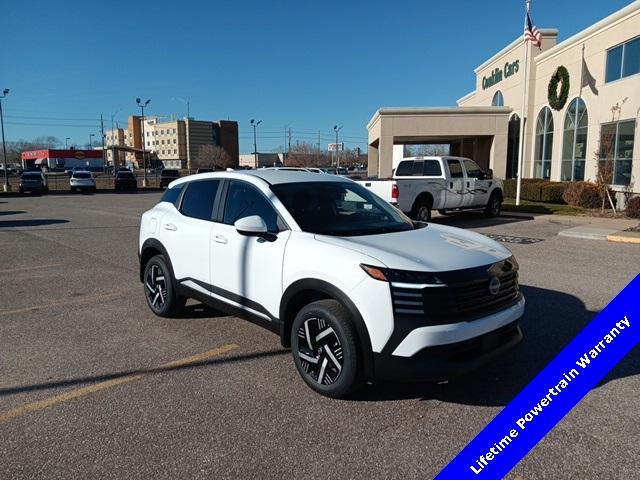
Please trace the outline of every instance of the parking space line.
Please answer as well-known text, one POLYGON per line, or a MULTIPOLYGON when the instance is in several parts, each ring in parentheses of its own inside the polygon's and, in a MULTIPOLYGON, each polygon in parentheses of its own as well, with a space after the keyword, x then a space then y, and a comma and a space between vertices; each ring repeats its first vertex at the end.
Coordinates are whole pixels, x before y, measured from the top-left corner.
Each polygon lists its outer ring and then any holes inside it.
POLYGON ((67 298, 63 301, 57 302, 53 302, 46 304, 37 305, 15 309, 0 311, 0 316, 4 316, 9 315, 28 312, 48 308, 66 306, 74 304, 97 303, 104 300, 109 300, 116 297, 125 295, 125 292, 116 292, 114 293, 110 293, 97 295, 93 295, 81 297, 75 297, 67 298))
POLYGON ((169 370, 190 365, 195 364, 216 356, 222 355, 240 347, 236 344, 228 344, 208 351, 161 365, 161 366, 143 373, 135 373, 118 378, 97 383, 89 386, 76 389, 51 397, 40 400, 35 402, 29 403, 0 414, 0 422, 2 422, 33 412, 45 409, 67 401, 86 396, 109 388, 139 380, 146 376, 158 373, 164 370, 169 370))
POLYGON ((59 267, 63 266, 62 262, 56 264, 51 264, 32 266, 22 267, 18 267, 10 269, 0 270, 0 274, 9 273, 19 272, 24 271, 34 270, 50 268, 59 267))

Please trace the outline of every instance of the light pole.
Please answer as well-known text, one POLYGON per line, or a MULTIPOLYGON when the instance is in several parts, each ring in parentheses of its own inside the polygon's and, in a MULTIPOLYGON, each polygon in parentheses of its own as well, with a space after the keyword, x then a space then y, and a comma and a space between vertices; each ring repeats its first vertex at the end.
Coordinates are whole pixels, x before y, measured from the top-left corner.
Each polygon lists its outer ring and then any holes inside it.
POLYGON ((2 134, 3 156, 4 184, 3 188, 4 192, 10 191, 10 188, 8 180, 8 172, 7 163, 6 146, 4 132, 3 114, 2 107, 2 99, 6 97, 9 93, 9 89, 4 89, 2 95, 0 95, 0 125, 2 134))
POLYGON ((68 142, 70 139, 70 137, 66 137, 65 140, 65 149, 68 149, 68 142))
MULTIPOLYGON (((117 109, 111 116, 111 140, 110 144, 112 147, 115 145, 114 132, 114 119, 117 114, 121 111, 121 109, 117 109)), ((116 163, 116 160, 115 149, 112 148, 112 163, 115 167, 116 163)), ((108 141, 108 145, 109 147, 109 143, 108 141)))
POLYGON ((143 187, 147 187, 146 163, 145 146, 146 145, 145 140, 145 136, 144 125, 145 121, 144 112, 144 108, 149 104, 151 100, 149 99, 142 103, 140 98, 136 98, 136 102, 141 109, 142 127, 142 145, 143 167, 143 187))
POLYGON ((336 153, 336 173, 338 173, 337 170, 339 167, 340 156, 339 141, 339 132, 343 127, 341 126, 339 127, 335 124, 334 129, 336 137, 336 143, 335 147, 336 153))
POLYGON ((263 121, 258 119, 257 123, 254 119, 251 119, 250 123, 253 127, 254 135, 254 160, 256 170, 258 167, 258 161, 257 142, 257 132, 256 134, 257 126, 263 121))
POLYGON ((89 137, 89 144, 88 149, 91 150, 92 148, 92 139, 95 135, 94 134, 90 134, 89 137))

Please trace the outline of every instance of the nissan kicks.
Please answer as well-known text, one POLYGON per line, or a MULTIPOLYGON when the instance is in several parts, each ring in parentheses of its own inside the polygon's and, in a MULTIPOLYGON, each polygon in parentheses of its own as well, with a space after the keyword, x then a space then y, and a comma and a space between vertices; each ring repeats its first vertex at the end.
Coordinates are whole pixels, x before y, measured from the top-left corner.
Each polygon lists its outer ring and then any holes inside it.
POLYGON ((149 308, 158 316, 174 316, 182 310, 189 297, 262 326, 279 335, 283 346, 292 349, 293 360, 302 379, 314 390, 329 397, 343 397, 370 380, 442 380, 467 372, 516 345, 523 338, 517 320, 523 315, 525 301, 518 286, 518 264, 508 249, 483 235, 439 224, 414 222, 365 188, 348 179, 301 171, 257 170, 196 174, 173 181, 156 206, 142 215, 139 240, 140 276, 149 308))

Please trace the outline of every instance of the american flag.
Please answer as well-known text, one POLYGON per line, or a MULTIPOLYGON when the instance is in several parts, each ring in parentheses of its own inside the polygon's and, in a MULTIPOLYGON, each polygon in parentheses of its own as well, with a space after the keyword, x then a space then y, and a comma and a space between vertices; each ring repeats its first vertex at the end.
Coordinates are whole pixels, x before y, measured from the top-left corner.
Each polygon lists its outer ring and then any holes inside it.
POLYGON ((534 25, 528 12, 527 11, 526 18, 526 26, 524 32, 524 38, 525 42, 529 41, 533 44, 531 45, 541 48, 541 34, 537 27, 534 25))

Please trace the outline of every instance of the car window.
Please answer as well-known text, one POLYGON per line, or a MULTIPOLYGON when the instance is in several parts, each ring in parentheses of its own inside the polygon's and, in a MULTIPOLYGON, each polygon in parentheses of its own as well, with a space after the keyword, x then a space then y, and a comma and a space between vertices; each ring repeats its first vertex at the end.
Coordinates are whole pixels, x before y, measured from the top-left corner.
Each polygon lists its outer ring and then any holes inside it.
POLYGON ((481 168, 473 161, 465 158, 464 162, 465 170, 466 168, 467 177, 472 178, 479 178, 481 177, 483 172, 481 168))
POLYGON ((82 179, 86 179, 91 178, 91 174, 89 173, 87 173, 77 172, 73 174, 74 179, 75 178, 82 179))
POLYGON ((442 176, 442 171, 440 161, 436 160, 425 160, 423 167, 423 176, 442 176))
POLYGON ((414 162, 412 161, 401 161, 396 170, 396 176, 411 176, 413 173, 413 166, 414 162))
POLYGON ((224 224, 233 225, 238 219, 254 215, 260 216, 265 222, 269 232, 276 233, 279 231, 278 224, 278 215, 275 209, 262 193, 255 187, 247 183, 239 181, 232 181, 229 186, 225 206, 223 220, 224 224))
POLYGON ((165 170, 167 169, 163 170, 161 174, 162 176, 173 177, 179 177, 179 172, 176 170, 165 170))
POLYGON ((421 176, 423 175, 423 171, 424 163, 423 161, 414 161, 413 164, 412 175, 415 176, 421 176))
POLYGON ((181 213, 186 216, 204 220, 212 220, 212 215, 213 207, 217 191, 220 184, 220 180, 212 180, 194 181, 188 183, 183 198, 181 206, 181 213))
MULTIPOLYGON (((24 179, 33 180, 40 180, 41 178, 41 174, 39 173, 26 173, 22 175, 23 180, 24 179)), ((0 171, 2 171, 1 168, 0 171)))
POLYGON ((159 202, 165 202, 172 203, 177 209, 178 205, 178 200, 183 189, 186 183, 182 183, 178 185, 171 188, 167 188, 161 198, 159 202))
POLYGON ((449 168, 451 178, 463 178, 463 173, 462 166, 459 160, 455 159, 450 159, 448 160, 447 160, 449 168))

